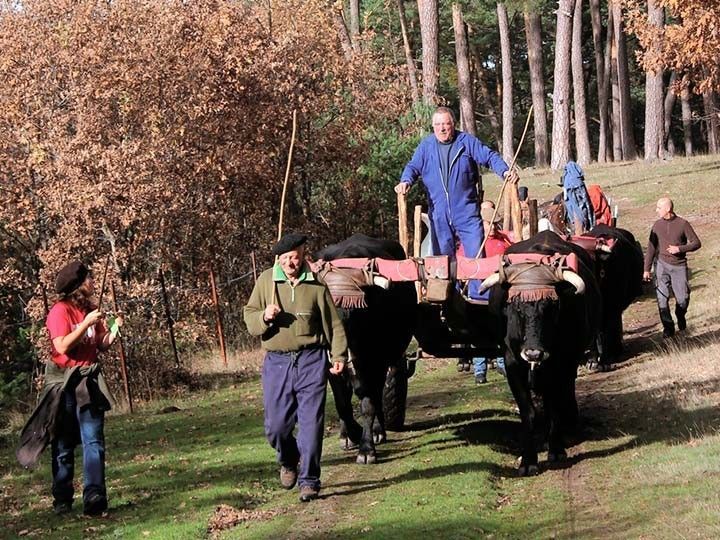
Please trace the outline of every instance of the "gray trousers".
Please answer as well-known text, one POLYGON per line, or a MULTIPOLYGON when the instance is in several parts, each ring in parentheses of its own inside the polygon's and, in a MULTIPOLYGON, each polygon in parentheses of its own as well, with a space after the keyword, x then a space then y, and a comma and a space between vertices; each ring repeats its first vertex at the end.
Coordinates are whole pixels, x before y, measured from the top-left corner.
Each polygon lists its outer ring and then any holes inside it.
POLYGON ((655 273, 656 277, 656 290, 658 306, 660 314, 660 318, 666 331, 670 332, 674 331, 674 323, 670 311, 669 304, 670 294, 674 296, 676 301, 675 308, 676 317, 683 320, 688 309, 690 297, 690 290, 688 278, 688 268, 686 264, 678 265, 673 265, 665 263, 658 259, 656 263, 655 273))
POLYGON ((264 410, 264 427, 267 440, 277 452, 277 461, 288 468, 298 466, 298 486, 308 486, 320 489, 320 463, 324 431, 324 418, 328 365, 326 351, 320 348, 284 353, 267 352, 262 369, 262 379, 264 410), (292 435, 297 422, 298 428, 298 435, 297 439, 292 435))

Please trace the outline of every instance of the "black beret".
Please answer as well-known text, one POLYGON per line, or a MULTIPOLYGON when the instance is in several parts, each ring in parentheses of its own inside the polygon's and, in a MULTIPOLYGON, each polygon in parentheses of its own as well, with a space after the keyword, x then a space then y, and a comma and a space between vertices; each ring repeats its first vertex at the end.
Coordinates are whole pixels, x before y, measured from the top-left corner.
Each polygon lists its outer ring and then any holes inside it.
POLYGON ((287 233, 281 237, 281 239, 276 243, 272 249, 272 254, 278 256, 290 251, 294 250, 303 245, 307 242, 307 235, 296 233, 287 233))
POLYGON ((55 289, 58 294, 70 294, 82 285, 89 273, 89 269, 81 261, 73 261, 62 268, 58 273, 55 280, 55 289))

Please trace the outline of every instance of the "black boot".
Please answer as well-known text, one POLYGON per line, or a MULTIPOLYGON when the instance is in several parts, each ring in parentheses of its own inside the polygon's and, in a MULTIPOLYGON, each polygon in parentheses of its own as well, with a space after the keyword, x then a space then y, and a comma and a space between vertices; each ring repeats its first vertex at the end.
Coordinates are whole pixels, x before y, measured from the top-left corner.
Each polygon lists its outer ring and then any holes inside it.
POLYGON ((669 308, 660 308, 659 311, 660 317, 663 327, 663 337, 668 338, 673 337, 675 333, 675 326, 669 308))
POLYGON ((676 305, 675 313, 677 321, 677 329, 682 332, 686 329, 687 325, 686 318, 685 316, 687 311, 687 307, 685 306, 676 305))

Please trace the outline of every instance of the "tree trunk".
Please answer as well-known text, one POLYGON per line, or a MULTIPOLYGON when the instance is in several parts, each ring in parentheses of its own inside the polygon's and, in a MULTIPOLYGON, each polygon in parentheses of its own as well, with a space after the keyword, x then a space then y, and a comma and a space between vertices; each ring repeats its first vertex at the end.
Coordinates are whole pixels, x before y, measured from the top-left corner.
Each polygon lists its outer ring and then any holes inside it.
POLYGON ((486 70, 483 66, 479 50, 476 47, 473 51, 473 59, 475 66, 476 79, 479 91, 487 112, 487 116, 489 120, 495 140, 496 145, 501 149, 502 136, 496 108, 494 104, 494 100, 487 85, 486 74, 486 70))
MULTIPOLYGON (((615 103, 614 97, 615 93, 611 85, 615 83, 616 75, 613 70, 614 38, 614 34, 612 18, 612 12, 608 10, 607 31, 605 45, 603 83, 603 92, 607 99, 615 103)), ((615 113, 613 105, 608 111, 607 137, 606 160, 609 161, 615 159, 614 141, 619 140, 615 135, 615 121, 614 117, 615 113)))
POLYGON ((417 74, 412 47, 407 30, 407 21, 404 6, 404 0, 397 0, 397 4, 400 22, 407 67, 412 100, 414 105, 416 106, 420 104, 420 98, 419 89, 417 81, 417 74))
POLYGON ((503 83, 502 102, 503 138, 502 153, 506 163, 510 164, 512 160, 514 152, 513 133, 513 100, 511 50, 510 45, 509 26, 506 7, 503 3, 497 3, 497 9, 499 30, 500 34, 501 50, 502 75, 503 83))
POLYGON ((600 0, 590 0, 590 8, 597 79, 598 107, 599 125, 598 162, 605 163, 609 157, 608 152, 608 87, 605 83, 605 69, 602 44, 602 26, 600 12, 600 0))
POLYGON ((533 116, 534 124, 535 166, 544 167, 548 165, 548 157, 547 144, 548 140, 547 125, 547 115, 545 101, 545 94, 542 49, 542 35, 541 18, 539 13, 527 10, 527 5, 524 13, 525 29, 528 52, 532 100, 534 112, 533 116))
POLYGON ((571 60, 571 65, 573 84, 573 93, 575 117, 575 130, 576 158, 578 163, 583 166, 591 163, 591 153, 587 121, 586 106, 585 83, 583 70, 582 47, 582 0, 575 0, 575 6, 573 20, 571 60))
MULTIPOLYGON (((663 76, 663 71, 659 69, 655 72, 646 72, 645 92, 646 96, 644 150, 644 157, 647 162, 662 159, 663 155, 664 131, 664 110, 663 95, 664 91, 663 76)), ((651 25, 659 28, 664 26, 664 8, 658 5, 657 0, 648 0, 648 20, 651 25)))
POLYGON ((423 98, 426 104, 433 106, 437 105, 438 101, 439 61, 438 32, 439 34, 438 11, 438 4, 437 0, 417 0, 421 30, 422 52, 423 94, 423 98))
POLYGON ((672 71, 665 96, 664 105, 664 127, 665 147, 668 155, 672 157, 675 153, 675 148, 673 139, 671 134, 672 116, 673 111, 677 96, 674 90, 674 86, 677 76, 677 71, 672 71))
POLYGON ((461 129, 473 135, 476 135, 474 111, 474 103, 472 91, 472 80, 470 74, 470 65, 468 57, 468 49, 466 29, 462 14, 461 6, 455 2, 452 6, 455 43, 456 60, 458 75, 458 85, 460 105, 460 115, 461 129))
POLYGON ((553 102, 553 121, 551 153, 551 168, 555 170, 563 168, 570 158, 570 129, 569 106, 572 21, 574 0, 560 0, 557 12, 557 23, 555 56, 553 102))
POLYGON ((344 20, 340 9, 335 9, 333 15, 337 33, 344 53, 345 59, 349 61, 352 60, 353 54, 353 49, 351 40, 344 20))
POLYGON ((353 48, 355 51, 359 51, 360 20, 360 0, 349 0, 350 6, 350 36, 353 48))
POLYGON ((621 123, 620 128, 622 148, 622 160, 633 160, 637 158, 637 151, 633 133, 632 114, 632 105, 630 95, 630 85, 626 41, 620 0, 612 0, 614 31, 614 35, 617 46, 617 57, 618 83, 620 106, 620 117, 621 123))
POLYGON ((608 42, 610 46, 610 76, 612 107, 612 133, 613 139, 612 144, 613 160, 617 162, 623 160, 621 127, 622 123, 621 119, 620 94, 618 83, 617 41, 615 38, 614 17, 612 11, 612 0, 610 0, 610 7, 608 17, 608 42))
POLYGON ((686 82, 681 93, 681 102, 682 118, 684 141, 685 153, 686 157, 690 157, 693 155, 692 134, 692 115, 690 101, 690 92, 686 82))
POLYGON ((708 151, 711 155, 719 152, 720 135, 718 132, 718 122, 716 106, 715 92, 711 90, 703 93, 703 99, 707 136, 708 151))

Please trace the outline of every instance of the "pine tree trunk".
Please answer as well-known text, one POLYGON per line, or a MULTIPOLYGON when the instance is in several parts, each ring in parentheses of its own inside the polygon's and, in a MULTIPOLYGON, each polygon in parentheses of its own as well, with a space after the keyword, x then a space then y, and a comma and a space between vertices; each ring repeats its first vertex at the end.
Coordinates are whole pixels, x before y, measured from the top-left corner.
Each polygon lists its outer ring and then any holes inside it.
POLYGON ((433 106, 437 105, 438 101, 439 61, 438 34, 439 30, 438 15, 438 5, 437 0, 417 0, 421 30, 422 52, 423 94, 423 98, 426 104, 433 106))
POLYGON ((602 37, 602 27, 600 11, 600 0, 590 0, 590 7, 597 80, 598 105, 599 127, 598 158, 598 162, 605 163, 609 157, 608 154, 608 88, 605 83, 605 70, 603 58, 602 37))
MULTIPOLYGON (((613 160, 617 162, 623 160, 622 132, 621 128, 622 124, 621 105, 620 93, 618 81, 617 41, 615 38, 615 26, 613 21, 613 25, 611 47, 611 70, 610 74, 611 82, 612 117, 613 153, 613 160)), ((614 17, 610 11, 609 18, 614 17)))
POLYGON ((574 0, 559 0, 559 6, 557 12, 557 23, 554 74, 553 107, 553 121, 551 155, 551 168, 555 170, 563 168, 570 158, 570 110, 569 106, 572 23, 574 0))
POLYGON ((335 9, 333 12, 333 17, 335 25, 344 55, 346 60, 350 61, 353 57, 353 49, 351 40, 342 13, 342 9, 335 9))
POLYGON ((494 99, 489 90, 486 79, 487 73, 482 63, 480 52, 476 47, 473 51, 473 59, 475 68, 476 80, 481 98, 487 111, 487 116, 490 123, 497 147, 501 149, 502 139, 502 134, 496 108, 494 103, 494 99))
POLYGON ((455 2, 452 6, 455 41, 456 60, 458 75, 458 85, 460 105, 460 114, 461 130, 476 135, 474 111, 474 103, 472 89, 472 81, 470 73, 470 65, 468 57, 468 49, 466 29, 462 14, 461 6, 455 2))
POLYGON ((692 114, 690 102, 690 92, 687 84, 685 84, 681 93, 681 102, 682 118, 684 142, 685 153, 686 157, 690 157, 693 155, 692 132, 692 114))
POLYGON ((585 83, 583 70, 582 47, 582 0, 575 0, 575 6, 573 20, 572 38, 571 61, 575 118, 576 161, 581 165, 588 165, 591 161, 591 153, 587 121, 586 106, 585 83))
POLYGON ((350 6, 350 36, 353 48, 355 51, 359 51, 360 20, 360 0, 349 0, 350 6))
POLYGON ((547 114, 545 102, 545 94, 542 49, 542 35, 541 18, 539 13, 526 10, 524 13, 525 29, 527 45, 533 108, 534 132, 535 166, 544 167, 548 165, 548 154, 547 145, 548 141, 547 122, 547 114))
MULTIPOLYGON (((664 131, 664 106, 663 99, 664 87, 662 69, 655 72, 646 72, 646 78, 645 91, 646 95, 645 118, 644 157, 647 162, 662 159, 663 155, 664 131)), ((664 8, 658 5, 657 0, 648 0, 648 20, 651 25, 658 27, 664 26, 664 8)))
POLYGON ((407 20, 404 7, 404 0, 397 0, 397 4, 400 22, 407 68, 412 100, 414 105, 416 106, 420 104, 420 97, 417 79, 417 74, 412 47, 407 30, 407 20))
POLYGON ((703 99, 707 137, 708 153, 714 154, 719 152, 720 135, 718 132, 718 122, 716 106, 715 92, 711 90, 703 93, 703 99))
POLYGON ((509 30, 509 26, 506 7, 503 3, 497 3, 497 9, 501 48, 503 89, 502 96, 502 112, 503 138, 502 153, 506 163, 510 164, 512 160, 514 152, 513 131, 513 98, 511 54, 509 30))
POLYGON ((665 148, 669 156, 673 156, 676 150, 674 145, 674 141, 671 133, 672 119, 672 115, 677 96, 673 88, 677 77, 677 71, 672 71, 665 96, 664 105, 664 126, 665 148))
POLYGON ((633 133, 632 114, 632 105, 630 95, 630 85, 626 41, 620 0, 612 0, 614 31, 615 40, 617 48, 617 74, 619 92, 621 124, 620 126, 622 149, 622 160, 633 160, 637 158, 637 151, 633 133))
POLYGON ((612 11, 608 9, 607 29, 604 58, 603 92, 607 99, 611 100, 612 107, 608 110, 608 117, 607 132, 608 138, 606 152, 606 161, 616 160, 615 153, 615 146, 620 137, 615 135, 616 127, 620 125, 615 123, 615 95, 616 73, 613 67, 615 64, 613 60, 614 56, 614 31, 613 26, 612 11))

